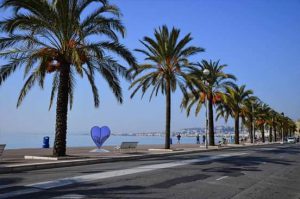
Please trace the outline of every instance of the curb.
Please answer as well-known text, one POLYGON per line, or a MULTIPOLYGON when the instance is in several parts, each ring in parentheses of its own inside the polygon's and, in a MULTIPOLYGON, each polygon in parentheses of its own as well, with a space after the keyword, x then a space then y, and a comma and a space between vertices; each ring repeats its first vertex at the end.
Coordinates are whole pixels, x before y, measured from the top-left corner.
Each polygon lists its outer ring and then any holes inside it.
MULTIPOLYGON (((166 156, 169 156, 185 154, 202 153, 206 152, 222 150, 237 148, 246 148, 258 146, 264 146, 262 145, 244 145, 240 146, 233 146, 217 148, 204 150, 200 150, 182 151, 177 151, 165 153, 155 154, 137 155, 133 156, 119 157, 97 158, 85 158, 74 160, 64 160, 56 162, 38 163, 20 165, 12 166, 0 167, 0 174, 13 173, 35 170, 46 169, 65 167, 78 166, 93 164, 104 163, 123 161, 137 160, 141 159, 154 158, 166 156)), ((269 144, 265 144, 263 145, 277 144, 279 143, 270 143, 269 144)))

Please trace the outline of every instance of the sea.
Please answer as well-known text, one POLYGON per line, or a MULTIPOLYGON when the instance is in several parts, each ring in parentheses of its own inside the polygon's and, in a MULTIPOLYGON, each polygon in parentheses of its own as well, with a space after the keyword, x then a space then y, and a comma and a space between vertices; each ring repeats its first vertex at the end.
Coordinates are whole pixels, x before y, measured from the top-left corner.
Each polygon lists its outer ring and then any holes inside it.
MULTIPOLYGON (((0 133, 0 144, 6 144, 6 148, 9 149, 32 148, 42 148, 43 144, 43 138, 48 135, 49 138, 49 143, 51 148, 53 146, 54 138, 54 134, 48 134, 26 133, 12 133, 8 134, 0 133)), ((121 142, 128 141, 136 141, 143 145, 152 144, 164 144, 165 137, 161 136, 128 136, 111 135, 105 142, 102 146, 117 146, 121 144, 121 142)), ((89 133, 69 133, 67 136, 67 147, 91 147, 95 146, 95 145, 89 133)), ((196 144, 196 137, 189 137, 181 136, 181 144, 196 144)), ((173 144, 177 143, 177 138, 172 136, 172 142, 173 144)), ((215 143, 217 143, 221 138, 216 136, 215 143)), ((202 144, 202 137, 200 141, 202 144)))

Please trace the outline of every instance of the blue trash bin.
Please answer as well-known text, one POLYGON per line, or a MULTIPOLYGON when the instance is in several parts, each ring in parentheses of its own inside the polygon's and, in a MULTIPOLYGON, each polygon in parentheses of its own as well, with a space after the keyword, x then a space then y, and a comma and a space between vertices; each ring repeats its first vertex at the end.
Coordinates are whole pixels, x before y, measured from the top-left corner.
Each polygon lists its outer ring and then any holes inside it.
POLYGON ((43 148, 49 148, 49 136, 45 136, 44 138, 43 136, 43 148))

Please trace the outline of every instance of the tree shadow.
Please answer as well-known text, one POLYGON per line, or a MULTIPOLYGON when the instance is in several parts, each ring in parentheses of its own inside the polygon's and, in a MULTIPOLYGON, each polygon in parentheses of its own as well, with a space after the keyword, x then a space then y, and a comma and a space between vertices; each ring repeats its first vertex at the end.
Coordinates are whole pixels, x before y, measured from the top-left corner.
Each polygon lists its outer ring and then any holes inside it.
POLYGON ((17 177, 1 177, 0 180, 0 186, 8 185, 17 183, 23 180, 23 178, 17 177))
POLYGON ((270 154, 287 154, 296 155, 300 154, 300 149, 297 147, 285 147, 283 148, 278 148, 271 150, 262 150, 259 152, 270 154))
MULTIPOLYGON (((39 199, 48 198, 53 198, 58 196, 71 195, 82 195, 84 199, 85 198, 93 199, 94 198, 109 198, 113 199, 117 198, 130 199, 136 198, 143 199, 151 199, 149 198, 157 199, 161 199, 157 197, 149 196, 149 195, 154 193, 153 190, 149 191, 145 191, 147 187, 143 186, 135 185, 134 186, 130 185, 126 185, 118 186, 103 188, 99 188, 99 186, 105 186, 105 185, 97 183, 88 183, 86 184, 80 184, 78 188, 74 188, 74 185, 72 186, 67 186, 61 189, 53 189, 45 191, 42 195, 37 193, 38 194, 32 194, 29 198, 41 198, 39 199)), ((28 198, 28 196, 23 198, 28 198)), ((69 197, 65 196, 67 197, 65 198, 71 198, 69 197)), ((64 197, 60 197, 58 198, 62 198, 64 197)))
POLYGON ((203 174, 195 174, 197 175, 185 176, 179 177, 177 178, 173 178, 151 186, 149 187, 154 188, 158 188, 163 189, 170 188, 179 184, 181 184, 193 182, 195 181, 207 179, 211 175, 203 174))
MULTIPOLYGON (((231 157, 214 160, 211 162, 216 163, 226 164, 225 166, 221 166, 209 168, 205 168, 201 170, 204 172, 208 172, 215 173, 215 172, 224 174, 225 175, 233 177, 238 177, 244 175, 245 170, 246 171, 252 171, 256 172, 263 171, 257 167, 259 166, 259 165, 267 163, 276 164, 287 166, 291 165, 294 161, 283 160, 279 159, 264 157, 249 156, 245 157, 241 156, 233 156, 235 157, 231 157)), ((193 165, 203 165, 203 162, 196 162, 198 163, 193 163, 193 165)))
POLYGON ((259 165, 265 163, 269 163, 282 165, 287 166, 291 165, 294 161, 285 160, 273 158, 264 157, 250 156, 245 157, 241 156, 237 156, 233 157, 215 160, 218 162, 229 164, 236 166, 254 166, 259 165))
POLYGON ((217 173, 221 173, 227 176, 233 177, 237 177, 245 175, 244 172, 245 171, 255 171, 257 172, 262 170, 258 169, 256 168, 258 167, 245 167, 241 168, 233 167, 213 167, 215 168, 202 169, 203 172, 210 172, 217 173))

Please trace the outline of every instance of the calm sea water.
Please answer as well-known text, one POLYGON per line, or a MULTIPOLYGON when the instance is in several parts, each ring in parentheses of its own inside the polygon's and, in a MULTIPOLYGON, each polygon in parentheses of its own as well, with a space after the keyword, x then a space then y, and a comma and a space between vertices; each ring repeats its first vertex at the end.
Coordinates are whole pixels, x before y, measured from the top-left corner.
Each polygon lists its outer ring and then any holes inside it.
MULTIPOLYGON (((43 144, 43 136, 50 136, 50 146, 53 146, 54 139, 54 135, 50 134, 49 135, 45 134, 33 134, 27 133, 9 134, 5 134, 1 133, 0 136, 0 144, 6 144, 6 149, 29 148, 41 148, 43 144)), ((115 136, 111 135, 106 141, 103 145, 108 146, 110 145, 115 146, 120 145, 121 142, 126 141, 137 141, 141 144, 164 144, 164 137, 156 136, 115 136)), ((82 133, 83 134, 68 134, 67 139, 67 147, 76 147, 95 146, 95 145, 90 136, 90 134, 86 134, 82 133)), ((181 137, 181 143, 196 143, 196 137, 181 137)), ((176 137, 172 138, 173 143, 176 143, 177 141, 176 137)), ((216 137, 216 142, 218 142, 220 138, 216 137)), ((202 139, 200 139, 200 140, 202 144, 202 139)))

